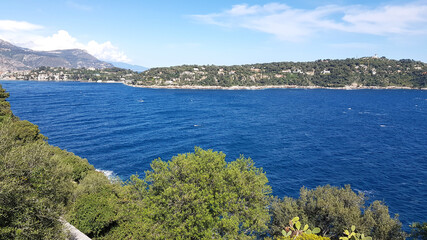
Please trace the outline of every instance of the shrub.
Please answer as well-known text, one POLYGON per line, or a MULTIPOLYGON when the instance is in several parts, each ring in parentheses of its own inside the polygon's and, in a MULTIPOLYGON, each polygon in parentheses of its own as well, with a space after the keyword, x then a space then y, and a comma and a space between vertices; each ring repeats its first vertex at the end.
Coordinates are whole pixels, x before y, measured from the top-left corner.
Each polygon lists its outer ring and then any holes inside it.
POLYGON ((316 235, 314 234, 304 234, 294 237, 279 237, 276 239, 281 240, 330 240, 330 238, 316 235))
POLYGON ((272 221, 270 230, 272 235, 277 236, 281 235, 281 231, 286 225, 288 220, 297 215, 301 217, 301 223, 316 226, 322 230, 321 235, 330 237, 332 239, 338 239, 344 231, 354 225, 358 226, 359 230, 377 240, 404 239, 404 234, 401 229, 401 224, 396 217, 392 219, 388 212, 388 208, 382 203, 378 201, 373 202, 370 206, 365 207, 365 198, 363 194, 357 194, 351 190, 350 185, 344 188, 332 187, 328 185, 311 190, 304 188, 301 189, 299 199, 288 198, 286 197, 282 200, 276 198, 273 202, 271 206, 272 221))
POLYGON ((96 237, 101 235, 109 229, 114 224, 117 219, 117 208, 114 196, 99 192, 99 193, 90 194, 86 194, 77 199, 72 208, 71 213, 71 223, 75 226, 81 231, 91 237, 96 237))
POLYGON ((398 219, 398 215, 397 214, 392 218, 389 213, 388 207, 384 203, 380 201, 375 201, 368 206, 365 210, 362 218, 365 223, 366 230, 360 231, 367 234, 376 240, 382 240, 405 239, 407 235, 401 230, 402 225, 398 219))
POLYGON ((102 235, 115 225, 118 218, 118 214, 119 210, 118 205, 118 199, 115 185, 111 184, 105 175, 99 172, 91 171, 81 182, 75 191, 74 196, 75 200, 69 211, 69 215, 67 218, 70 222, 72 224, 81 231, 91 237, 98 237, 102 235))
POLYGON ((366 236, 362 233, 355 232, 356 227, 353 224, 351 227, 351 233, 349 230, 345 230, 344 233, 344 235, 346 236, 338 238, 341 240, 372 240, 372 238, 368 236, 366 236))
POLYGON ((91 165, 90 165, 86 159, 83 159, 71 153, 56 147, 54 149, 55 156, 53 156, 63 163, 71 167, 72 171, 72 177, 73 181, 79 182, 91 171, 95 170, 95 168, 91 165))
POLYGON ((417 223, 413 223, 410 227, 411 227, 411 239, 427 240, 427 222, 421 223, 415 222, 417 223))
POLYGON ((0 157, 0 239, 59 239, 64 237, 61 224, 58 217, 63 214, 63 207, 66 203, 71 195, 72 188, 71 183, 71 173, 70 169, 64 166, 59 162, 52 158, 51 147, 43 142, 37 142, 21 146, 14 147, 3 156, 0 157))

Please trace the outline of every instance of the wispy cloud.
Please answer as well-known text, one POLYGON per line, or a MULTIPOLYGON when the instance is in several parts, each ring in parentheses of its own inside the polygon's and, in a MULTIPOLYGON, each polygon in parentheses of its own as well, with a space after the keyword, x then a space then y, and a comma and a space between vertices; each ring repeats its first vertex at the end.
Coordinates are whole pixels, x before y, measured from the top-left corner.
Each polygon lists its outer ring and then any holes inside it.
POLYGON ((363 42, 347 42, 343 43, 332 43, 328 45, 336 49, 374 49, 378 47, 376 44, 363 42))
POLYGON ((9 31, 13 32, 22 31, 30 31, 40 29, 44 28, 43 27, 39 25, 29 23, 24 21, 4 20, 0 20, 0 31, 9 31))
POLYGON ((130 60, 125 53, 108 41, 102 43, 92 40, 87 43, 83 43, 69 34, 66 30, 61 30, 51 35, 41 35, 34 31, 44 27, 25 22, 20 22, 9 20, 0 20, 0 39, 5 40, 17 45, 35 50, 39 50, 43 51, 63 49, 72 49, 77 48, 85 50, 96 57, 103 60, 121 62, 130 62, 130 60))
POLYGON ((285 4, 277 3, 273 3, 262 5, 252 5, 244 4, 231 6, 231 9, 218 13, 214 13, 202 15, 191 15, 193 19, 206 24, 211 24, 229 28, 245 28, 271 34, 282 40, 289 41, 299 41, 316 34, 334 31, 383 36, 393 36, 407 34, 413 35, 420 34, 427 35, 427 1, 420 1, 399 5, 385 5, 374 8, 370 8, 359 5, 328 5, 319 7, 312 9, 300 9, 291 7, 285 4))

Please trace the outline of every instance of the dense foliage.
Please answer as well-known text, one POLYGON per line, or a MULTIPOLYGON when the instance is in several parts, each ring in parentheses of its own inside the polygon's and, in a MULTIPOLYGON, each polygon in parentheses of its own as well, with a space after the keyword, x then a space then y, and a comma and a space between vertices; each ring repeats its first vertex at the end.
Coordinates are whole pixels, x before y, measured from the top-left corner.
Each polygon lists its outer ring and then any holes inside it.
POLYGON ((149 197, 148 208, 156 209, 154 219, 165 218, 164 229, 174 230, 172 235, 165 235, 166 238, 176 238, 180 235, 183 239, 194 238, 199 239, 203 238, 250 239, 266 231, 269 218, 267 206, 271 188, 267 184, 268 180, 262 170, 255 167, 251 159, 241 158, 227 164, 224 154, 196 148, 194 154, 180 155, 172 159, 169 163, 157 160, 152 163, 153 170, 148 172, 146 178, 149 184, 148 193, 149 197))
POLYGON ((69 153, 49 145, 45 141, 45 137, 39 133, 38 127, 27 121, 21 121, 11 113, 9 104, 5 101, 8 96, 0 86, 0 239, 60 239, 65 237, 60 219, 60 217, 65 211, 66 206, 70 204, 73 191, 76 183, 72 180, 79 180, 74 175, 84 176, 84 171, 94 170, 87 161, 69 153))
MULTIPOLYGON (((397 216, 391 219, 387 207, 377 200, 367 206, 363 195, 355 193, 349 186, 342 188, 326 186, 310 190, 302 187, 299 199, 288 198, 280 199, 272 197, 268 180, 262 169, 256 167, 251 159, 241 157, 234 161, 226 162, 224 153, 196 148, 194 152, 175 156, 170 161, 154 160, 143 178, 133 175, 125 184, 118 179, 109 179, 103 174, 96 171, 86 160, 48 144, 36 125, 21 120, 13 115, 6 99, 9 95, 0 87, 0 239, 64 239, 66 234, 59 219, 63 218, 94 239, 288 239, 292 236, 298 239, 337 239, 354 224, 358 231, 375 239, 404 239, 404 234, 397 216), (294 216, 301 216, 301 221, 291 223, 299 234, 284 236, 283 231, 294 216), (306 224, 318 228, 301 228, 306 224), (319 231, 321 236, 313 235, 319 231)), ((426 228, 424 224, 413 224, 413 239, 425 239, 426 228)))
MULTIPOLYGON (((83 179, 77 187, 74 193, 74 202, 70 209, 67 219, 81 231, 92 237, 98 237, 104 235, 111 227, 115 225, 119 218, 118 215, 119 211, 124 209, 119 209, 118 200, 118 196, 117 196, 120 186, 112 183, 101 173, 99 172, 92 171, 83 179)), ((122 214, 126 214, 124 211, 122 214)))
MULTIPOLYGON (((78 228, 85 229, 89 225, 99 221, 103 223, 103 227, 92 226, 88 233, 95 236, 106 229, 112 230, 105 237, 109 239, 253 239, 267 232, 267 225, 270 219, 267 206, 270 198, 271 188, 267 184, 268 180, 262 170, 255 167, 251 159, 241 158, 228 163, 225 160, 225 155, 211 150, 207 151, 196 148, 194 153, 178 155, 167 163, 159 159, 152 162, 152 170, 147 172, 143 180, 134 175, 129 182, 123 187, 119 198, 114 197, 113 190, 100 189, 92 191, 74 205, 72 221, 78 228), (122 208, 128 215, 120 216, 117 208, 122 208), (91 234, 93 230, 98 230, 96 234, 91 234)), ((106 184, 92 184, 94 186, 109 186, 106 184)))
POLYGON ((6 97, 7 99, 9 97, 9 93, 8 93, 0 86, 0 122, 4 121, 2 120, 13 116, 12 113, 10 109, 10 103, 6 101, 6 97))
POLYGON ((338 60, 320 60, 313 62, 280 62, 257 64, 226 66, 204 65, 206 66, 188 65, 164 68, 153 68, 141 73, 141 79, 133 82, 134 84, 145 85, 173 85, 177 86, 184 85, 217 86, 229 87, 232 86, 254 86, 277 85, 314 86, 328 87, 361 86, 377 86, 381 87, 392 86, 419 88, 423 88, 427 87, 427 65, 422 62, 410 60, 392 60, 384 58, 369 57, 365 58, 338 60))
POLYGON ((344 188, 332 187, 328 185, 311 190, 305 188, 301 188, 299 200, 287 197, 280 199, 275 199, 271 205, 272 221, 270 230, 272 235, 281 235, 281 232, 293 216, 300 216, 302 224, 307 224, 321 228, 321 235, 330 237, 332 239, 338 239, 346 229, 350 229, 351 225, 356 225, 361 233, 368 235, 377 240, 381 240, 404 239, 405 237, 401 229, 401 224, 398 220, 397 216, 391 219, 387 207, 381 201, 375 201, 367 207, 365 204, 365 197, 362 193, 356 194, 348 185, 344 188))
POLYGON ((414 239, 427 240, 427 222, 422 223, 416 222, 417 223, 413 223, 410 227, 411 227, 411 239, 414 239))

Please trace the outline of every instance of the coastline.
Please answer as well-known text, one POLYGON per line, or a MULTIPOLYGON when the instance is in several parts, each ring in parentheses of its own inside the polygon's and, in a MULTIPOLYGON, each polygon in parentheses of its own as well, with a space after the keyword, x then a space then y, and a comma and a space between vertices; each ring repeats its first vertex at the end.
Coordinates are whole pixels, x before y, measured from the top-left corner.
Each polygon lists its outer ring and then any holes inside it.
POLYGON ((377 86, 356 86, 334 87, 310 86, 286 85, 277 85, 255 86, 233 86, 229 87, 215 86, 186 85, 177 86, 169 85, 140 85, 128 84, 123 82, 124 85, 131 87, 143 88, 160 89, 177 89, 200 90, 253 90, 276 89, 323 89, 346 90, 361 90, 365 89, 380 90, 427 90, 427 88, 417 88, 394 86, 381 87, 377 86))
POLYGON ((61 81, 55 80, 36 80, 18 79, 11 79, 5 78, 7 79, 1 79, 0 77, 0 81, 24 81, 41 82, 73 82, 90 83, 104 83, 125 84, 125 85, 127 84, 123 81, 115 81, 111 80, 103 81, 90 81, 72 80, 59 80, 61 81))
POLYGON ((378 90, 427 90, 427 88, 416 88, 397 86, 389 86, 385 87, 375 86, 353 86, 355 85, 340 87, 334 87, 312 86, 286 85, 276 85, 254 86, 233 86, 229 87, 217 86, 186 85, 177 86, 175 85, 136 85, 128 83, 125 81, 115 81, 111 80, 99 82, 97 81, 81 81, 77 80, 59 81, 48 81, 34 80, 12 79, 0 79, 0 80, 11 81, 24 81, 47 82, 72 82, 95 83, 120 83, 130 87, 144 88, 155 89, 168 89, 199 90, 254 90, 277 89, 321 89, 344 90, 366 90, 364 89, 378 90))

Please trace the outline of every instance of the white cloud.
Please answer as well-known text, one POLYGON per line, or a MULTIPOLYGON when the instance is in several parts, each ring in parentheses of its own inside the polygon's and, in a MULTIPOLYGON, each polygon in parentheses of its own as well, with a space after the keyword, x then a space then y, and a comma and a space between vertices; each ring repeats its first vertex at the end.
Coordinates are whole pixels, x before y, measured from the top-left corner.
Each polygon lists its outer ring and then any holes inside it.
POLYGON ((89 53, 100 59, 105 60, 121 62, 130 62, 129 58, 109 41, 103 43, 99 43, 93 40, 90 41, 86 44, 81 43, 75 38, 71 36, 66 30, 61 30, 51 36, 45 37, 38 37, 28 44, 31 49, 43 51, 63 49, 71 49, 76 48, 85 50, 89 53))
POLYGON ((78 42, 77 39, 70 36, 68 32, 64 30, 59 30, 59 31, 51 36, 43 37, 45 36, 38 36, 36 37, 32 40, 27 43, 27 47, 28 47, 34 50, 44 51, 51 50, 67 49, 78 48, 83 48, 86 46, 85 45, 78 42))
POLYGON ((235 5, 229 10, 226 12, 232 16, 240 16, 254 14, 258 13, 260 7, 257 5, 249 7, 247 4, 244 4, 240 5, 235 5))
POLYGON ((35 50, 44 51, 66 49, 74 49, 76 48, 85 50, 90 54, 102 60, 121 62, 130 62, 130 60, 125 53, 115 46, 109 41, 102 43, 92 40, 87 43, 83 43, 71 36, 66 30, 61 30, 49 36, 44 36, 34 33, 34 30, 43 28, 40 26, 25 22, 18 22, 7 20, 0 20, 0 39, 5 40, 17 45, 35 50), (10 25, 4 24, 9 22, 15 23, 10 25), (7 28, 3 26, 9 26, 7 28))
POLYGON ((244 28, 271 34, 282 40, 289 41, 299 41, 320 32, 327 32, 334 31, 386 36, 394 36, 404 34, 422 34, 427 35, 427 1, 421 1, 400 5, 386 5, 371 9, 358 5, 343 6, 333 5, 328 5, 311 9, 303 9, 293 8, 285 4, 273 3, 262 5, 251 5, 244 4, 231 6, 231 9, 222 12, 203 15, 193 15, 192 18, 203 23, 227 27, 244 28))
POLYGON ((85 49, 90 53, 95 56, 101 59, 109 60, 119 62, 124 62, 129 63, 130 59, 126 56, 124 52, 120 51, 117 47, 113 46, 111 42, 109 41, 103 43, 99 43, 95 41, 92 40, 87 44, 85 49))
POLYGON ((407 5, 397 6, 383 6, 385 7, 370 10, 366 9, 356 8, 346 14, 342 19, 352 27, 348 31, 362 33, 382 35, 407 34, 427 34, 427 4, 416 4, 412 3, 407 5))
POLYGON ((29 23, 24 21, 4 20, 0 20, 0 31, 10 31, 14 32, 19 31, 28 31, 35 30, 43 28, 42 26, 29 23))

